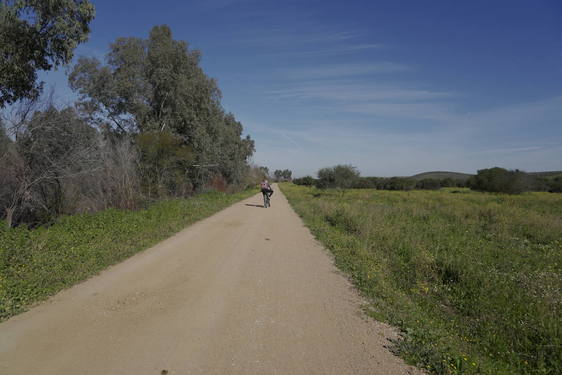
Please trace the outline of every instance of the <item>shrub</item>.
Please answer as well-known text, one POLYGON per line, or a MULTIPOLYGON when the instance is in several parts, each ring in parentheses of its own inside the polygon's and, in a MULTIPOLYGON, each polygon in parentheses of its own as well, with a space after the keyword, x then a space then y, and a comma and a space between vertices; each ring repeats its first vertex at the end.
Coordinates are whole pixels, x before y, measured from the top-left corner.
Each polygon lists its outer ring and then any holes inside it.
POLYGON ((537 178, 519 170, 507 170, 503 168, 495 167, 494 168, 478 170, 477 174, 469 179, 469 187, 474 190, 481 191, 512 194, 518 194, 527 191, 540 190, 540 183, 537 178))
POLYGON ((378 184, 378 189, 391 190, 412 190, 415 186, 415 180, 409 178, 401 177, 392 177, 390 178, 386 178, 380 181, 379 186, 378 184))
POLYGON ((429 178, 427 179, 423 179, 417 182, 415 186, 416 189, 427 190, 437 190, 441 188, 442 187, 441 182, 439 179, 433 179, 429 178))
POLYGON ((548 181, 547 183, 549 192, 554 192, 561 193, 562 191, 562 177, 557 177, 553 179, 548 181))
POLYGON ((337 166, 320 169, 318 173, 318 179, 316 182, 316 186, 323 189, 328 188, 343 188, 341 189, 350 188, 359 179, 360 174, 356 167, 349 165, 337 165, 337 166))
POLYGON ((305 177, 294 179, 293 182, 294 184, 304 186, 311 186, 315 185, 316 181, 317 180, 310 176, 305 176, 305 177))

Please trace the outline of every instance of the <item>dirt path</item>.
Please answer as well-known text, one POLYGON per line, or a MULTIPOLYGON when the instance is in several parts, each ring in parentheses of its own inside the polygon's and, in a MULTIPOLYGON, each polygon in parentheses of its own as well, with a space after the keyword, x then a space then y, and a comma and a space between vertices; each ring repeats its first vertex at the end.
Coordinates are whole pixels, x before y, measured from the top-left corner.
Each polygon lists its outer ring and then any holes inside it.
POLYGON ((416 372, 384 349, 391 331, 383 325, 363 318, 360 311, 360 301, 347 280, 337 272, 327 252, 318 245, 277 188, 270 209, 261 209, 261 196, 256 195, 186 229, 171 238, 83 283, 61 293, 31 310, 0 324, 0 374, 57 374, 136 374, 387 374, 407 374, 416 372))

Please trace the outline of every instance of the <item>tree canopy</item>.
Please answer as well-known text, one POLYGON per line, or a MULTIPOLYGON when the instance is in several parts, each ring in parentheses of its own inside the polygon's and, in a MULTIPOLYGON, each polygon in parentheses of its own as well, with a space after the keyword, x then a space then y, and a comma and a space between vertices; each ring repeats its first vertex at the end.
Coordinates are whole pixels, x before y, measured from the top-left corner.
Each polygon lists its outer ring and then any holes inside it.
POLYGON ((90 30, 89 25, 95 14, 94 5, 87 0, 8 0, 0 2, 0 107, 28 98, 35 99, 41 93, 43 84, 37 80, 37 70, 49 70, 70 62, 74 51, 78 44, 86 40, 90 30))
POLYGON ((360 176, 360 174, 356 167, 349 165, 337 165, 332 167, 323 168, 318 171, 318 179, 316 185, 320 188, 339 188, 344 189, 352 187, 360 176))
POLYGON ((94 58, 80 58, 69 77, 70 85, 80 96, 79 108, 89 119, 108 131, 129 134, 140 134, 150 132, 170 132, 170 137, 159 137, 167 142, 171 136, 177 138, 176 144, 190 148, 189 158, 193 165, 208 166, 189 171, 191 178, 198 187, 219 173, 230 184, 240 183, 247 168, 247 159, 254 153, 254 141, 248 136, 242 138, 243 128, 233 115, 225 112, 220 103, 221 95, 215 80, 207 76, 199 64, 201 57, 200 51, 190 49, 185 41, 174 40, 170 28, 165 25, 152 27, 148 39, 130 37, 117 39, 110 47, 105 64, 94 58))

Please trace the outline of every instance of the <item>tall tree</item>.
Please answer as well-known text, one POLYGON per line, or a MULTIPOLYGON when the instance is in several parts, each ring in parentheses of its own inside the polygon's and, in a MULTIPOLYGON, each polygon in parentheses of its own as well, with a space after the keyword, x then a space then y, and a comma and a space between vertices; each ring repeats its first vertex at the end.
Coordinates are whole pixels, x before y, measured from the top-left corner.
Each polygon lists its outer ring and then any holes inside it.
POLYGON ((2 0, 0 4, 0 108, 24 98, 35 98, 41 93, 43 84, 37 80, 37 70, 49 70, 70 62, 73 56, 73 52, 77 45, 85 41, 89 33, 89 25, 95 14, 94 5, 87 0, 2 0))
MULTIPOLYGON (((148 39, 132 38, 119 38, 111 45, 105 65, 95 59, 89 58, 80 59, 69 77, 71 87, 80 94, 80 105, 84 113, 106 128, 120 132, 136 134, 169 132, 171 136, 153 137, 149 143, 145 137, 140 137, 143 141, 138 145, 149 145, 153 149, 162 148, 154 143, 160 140, 167 142, 174 138, 174 147, 186 146, 190 151, 188 160, 199 167, 188 169, 183 162, 166 163, 168 167, 183 165, 184 176, 190 178, 195 187, 200 187, 219 174, 229 183, 239 184, 243 182, 243 174, 248 168, 247 161, 254 151, 253 141, 248 137, 242 139, 242 125, 230 114, 225 113, 220 103, 221 94, 214 79, 207 76, 200 66, 200 51, 190 50, 186 42, 174 40, 170 28, 164 25, 151 28, 148 39)), ((148 168, 153 171, 163 171, 161 164, 148 168)), ((151 150, 140 150, 143 156, 151 155, 151 150)), ((165 167, 166 175, 171 176, 170 169, 165 167)), ((158 180, 160 186, 167 185, 162 180, 158 180)))

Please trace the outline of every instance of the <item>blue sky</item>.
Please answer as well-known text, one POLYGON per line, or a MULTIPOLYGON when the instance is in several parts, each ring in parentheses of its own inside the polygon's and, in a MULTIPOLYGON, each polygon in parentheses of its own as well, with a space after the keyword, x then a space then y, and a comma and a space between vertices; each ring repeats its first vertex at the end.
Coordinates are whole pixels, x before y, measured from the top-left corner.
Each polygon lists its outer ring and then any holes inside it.
MULTIPOLYGON (((204 71, 219 81, 225 110, 233 112, 256 142, 255 163, 274 169, 292 169, 295 175, 315 174, 319 168, 342 163, 356 165, 365 176, 409 175, 430 170, 449 170, 473 173, 478 169, 496 166, 534 171, 562 169, 562 3, 558 0, 385 1, 273 0, 149 0, 94 1, 97 11, 89 42, 78 48, 77 55, 103 57, 110 42, 121 36, 146 37, 151 27, 160 24, 170 25, 175 37, 202 51, 204 71)), ((60 102, 72 102, 63 70, 41 75, 55 89, 60 102)))

